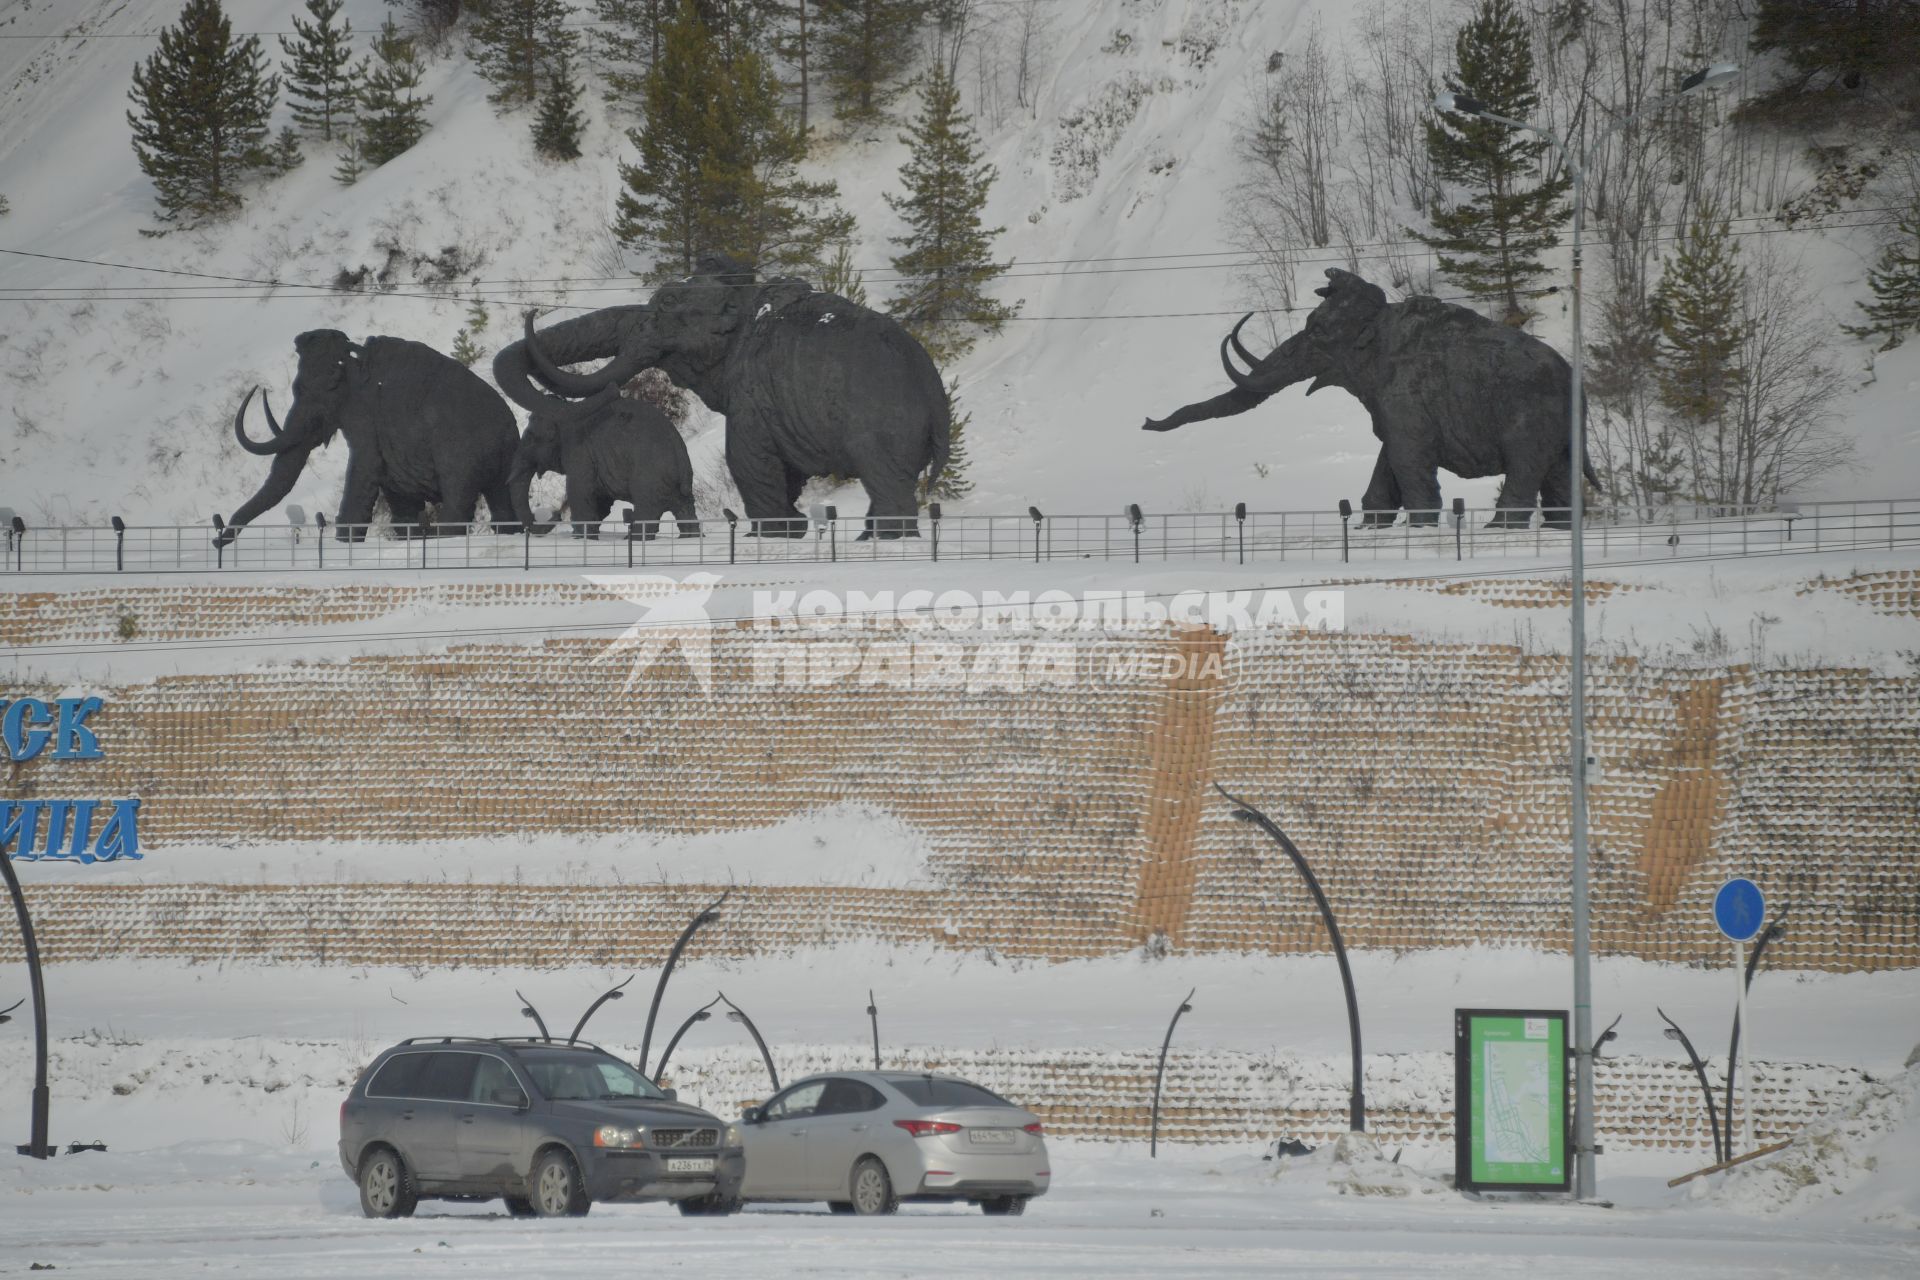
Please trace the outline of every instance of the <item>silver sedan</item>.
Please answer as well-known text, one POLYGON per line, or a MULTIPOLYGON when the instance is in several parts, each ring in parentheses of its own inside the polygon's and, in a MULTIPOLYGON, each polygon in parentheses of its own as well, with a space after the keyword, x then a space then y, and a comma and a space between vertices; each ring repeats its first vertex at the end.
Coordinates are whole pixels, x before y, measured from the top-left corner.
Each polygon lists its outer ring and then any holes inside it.
POLYGON ((824 1201, 838 1213, 879 1214, 892 1213, 901 1201, 968 1201, 997 1216, 1021 1214, 1030 1198, 1047 1193, 1050 1183, 1050 1165, 1039 1117, 981 1087, 948 1075, 862 1071, 815 1076, 795 1082, 765 1104, 743 1110, 741 1132, 747 1162, 741 1197, 749 1201, 824 1201))

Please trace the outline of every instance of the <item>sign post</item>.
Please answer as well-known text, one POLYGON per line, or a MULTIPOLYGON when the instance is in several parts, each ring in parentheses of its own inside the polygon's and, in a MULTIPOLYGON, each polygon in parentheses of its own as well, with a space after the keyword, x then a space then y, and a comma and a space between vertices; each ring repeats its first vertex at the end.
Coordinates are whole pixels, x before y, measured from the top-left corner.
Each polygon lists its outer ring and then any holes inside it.
POLYGON ((1455 1184, 1462 1191, 1571 1191, 1568 1018, 1565 1010, 1455 1010, 1455 1184))
MULTIPOLYGON (((1746 989, 1743 945, 1761 931, 1765 918, 1765 896, 1754 882, 1742 876, 1726 881, 1716 893, 1713 902, 1713 917, 1718 928, 1732 943, 1732 970, 1736 983, 1736 1020, 1748 1048, 1749 1065, 1748 1070, 1747 1105, 1741 1108, 1741 1131, 1743 1147, 1750 1152, 1753 1148, 1753 1099, 1756 1079, 1750 1025, 1746 1008, 1746 989)), ((1728 1067, 1730 1078, 1735 1065, 1730 1061, 1728 1067)), ((1731 1119, 1729 1115, 1728 1122, 1731 1135, 1731 1119)))

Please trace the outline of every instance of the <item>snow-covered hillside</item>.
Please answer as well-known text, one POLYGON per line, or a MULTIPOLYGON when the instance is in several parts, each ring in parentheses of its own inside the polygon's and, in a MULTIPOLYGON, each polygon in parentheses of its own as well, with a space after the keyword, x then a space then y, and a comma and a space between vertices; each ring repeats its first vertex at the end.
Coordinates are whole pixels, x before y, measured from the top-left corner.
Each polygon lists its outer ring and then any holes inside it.
MULTIPOLYGON (((463 323, 464 305, 437 295, 477 278, 495 317, 482 345, 503 344, 527 303, 596 307, 636 296, 608 229, 627 141, 594 98, 584 159, 555 165, 534 156, 526 114, 496 116, 468 60, 452 51, 430 67, 431 129, 421 145, 347 189, 332 181, 333 149, 310 142, 303 168, 255 186, 234 222, 156 237, 152 187, 135 166, 125 113, 131 71, 178 12, 177 0, 0 0, 0 188, 13 208, 0 222, 0 247, 48 257, 0 257, 0 500, 39 522, 201 522, 240 503, 266 470, 230 439, 231 413, 247 387, 261 382, 286 403, 296 333, 318 327, 413 337, 446 349, 463 323), (349 297, 325 289, 341 270, 437 256, 453 245, 473 257, 447 285, 426 285, 431 266, 403 264, 393 292, 349 297), (282 289, 54 260, 83 259, 286 284, 282 289)), ((1275 52, 1295 49, 1317 23, 1334 42, 1345 38, 1350 6, 1321 0, 1093 0, 1053 6, 1032 110, 1001 104, 981 122, 999 176, 988 212, 1016 266, 1001 288, 1024 314, 956 367, 972 418, 973 510, 1112 511, 1133 500, 1152 510, 1325 508, 1365 487, 1375 447, 1359 404, 1338 390, 1307 400, 1297 386, 1254 413, 1164 436, 1140 433, 1141 419, 1221 389, 1215 344, 1248 296, 1222 225, 1235 167, 1234 128, 1275 52)), ((1920 385, 1920 344, 1882 357, 1869 375, 1867 344, 1845 338, 1838 352, 1864 386, 1845 405, 1863 468, 1828 479, 1823 496, 1887 495, 1920 486, 1920 436, 1908 405, 1920 385)), ((906 150, 889 127, 868 136, 824 139, 811 167, 836 180, 859 225, 858 258, 882 298, 896 220, 884 204, 906 150)), ((1774 236, 1803 258, 1836 317, 1851 318, 1870 244, 1858 231, 1774 236)), ((337 505, 345 448, 317 455, 291 500, 328 512, 337 505)), ((283 31, 295 0, 227 0, 236 31, 283 31)), ((703 415, 693 443, 697 466, 718 475, 718 433, 703 415)), ((378 0, 347 0, 356 32, 371 32, 387 10, 378 0)), ((1447 496, 1488 503, 1496 482, 1444 479, 1447 496)), ((1537 327, 1563 347, 1567 320, 1556 299, 1537 327)), ((1424 22, 1428 0, 1397 0, 1424 22)), ((1314 278, 1331 250, 1300 267, 1314 278)))

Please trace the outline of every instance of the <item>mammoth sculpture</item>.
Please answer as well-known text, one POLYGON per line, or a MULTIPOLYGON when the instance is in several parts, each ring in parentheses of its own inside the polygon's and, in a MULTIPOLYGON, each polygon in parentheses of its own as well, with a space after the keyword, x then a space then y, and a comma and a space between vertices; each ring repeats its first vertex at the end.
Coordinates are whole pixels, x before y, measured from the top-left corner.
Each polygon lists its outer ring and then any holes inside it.
MULTIPOLYGON (((1366 525, 1391 525, 1404 508, 1415 523, 1434 523, 1441 503, 1437 467, 1465 478, 1503 475, 1493 527, 1527 527, 1537 498, 1548 526, 1565 527, 1571 498, 1568 414, 1571 372, 1566 360, 1541 340, 1436 298, 1418 297, 1389 305, 1382 289, 1347 271, 1331 267, 1318 305, 1300 330, 1263 359, 1255 359, 1239 341, 1245 316, 1221 342, 1221 358, 1234 389, 1144 424, 1146 430, 1168 431, 1192 422, 1244 413, 1287 386, 1312 378, 1307 395, 1329 385, 1345 389, 1365 405, 1382 446, 1362 502, 1366 525), (1233 353, 1250 366, 1249 373, 1235 367, 1233 353)), ((1584 474, 1598 488, 1590 462, 1583 459, 1584 474)))
POLYGON ((543 472, 558 471, 566 476, 566 499, 576 535, 592 539, 616 500, 632 503, 638 536, 650 539, 663 511, 673 513, 680 536, 699 536, 692 493, 693 471, 687 448, 677 429, 659 408, 643 401, 625 398, 612 388, 589 400, 581 412, 563 417, 545 411, 534 416, 519 443, 508 481, 517 518, 538 534, 549 530, 535 520, 530 503, 530 482, 543 472))
POLYGON ((515 400, 541 416, 582 413, 564 399, 594 396, 648 368, 658 368, 726 419, 726 459, 756 533, 773 536, 805 536, 807 525, 794 505, 809 477, 834 474, 859 478, 870 500, 864 537, 918 536, 916 485, 923 470, 936 476, 948 458, 950 417, 941 377, 925 350, 896 321, 793 278, 758 280, 752 270, 726 257, 709 256, 694 277, 660 286, 647 303, 606 308, 551 325, 536 336, 529 318, 526 337, 501 350, 494 363, 496 382, 515 400), (560 366, 603 360, 610 362, 589 373, 571 373, 560 366))
POLYGON ((236 439, 249 452, 274 458, 266 482, 231 518, 217 541, 230 542, 241 527, 288 496, 311 453, 338 432, 345 434, 349 452, 346 480, 336 517, 337 537, 359 541, 372 518, 376 499, 385 496, 395 525, 421 525, 427 504, 437 504, 436 525, 466 527, 473 519, 479 498, 485 497, 496 532, 516 532, 507 480, 519 437, 511 409, 487 383, 458 361, 418 342, 379 335, 355 345, 340 331, 322 329, 302 333, 294 340, 299 362, 293 386, 294 398, 283 429, 262 395, 272 439, 257 443, 246 436, 245 415, 254 392, 250 391, 233 420, 236 439))

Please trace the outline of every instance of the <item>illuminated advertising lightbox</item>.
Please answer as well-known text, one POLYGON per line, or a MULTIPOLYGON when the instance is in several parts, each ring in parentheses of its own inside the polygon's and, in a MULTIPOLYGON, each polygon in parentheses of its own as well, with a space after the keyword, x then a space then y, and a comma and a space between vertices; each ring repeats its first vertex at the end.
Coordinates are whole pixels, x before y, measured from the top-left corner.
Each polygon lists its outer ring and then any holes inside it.
POLYGON ((1461 1010, 1455 1013, 1455 1068, 1456 1185, 1463 1190, 1567 1191, 1571 1190, 1569 1076, 1565 1011, 1461 1010))

